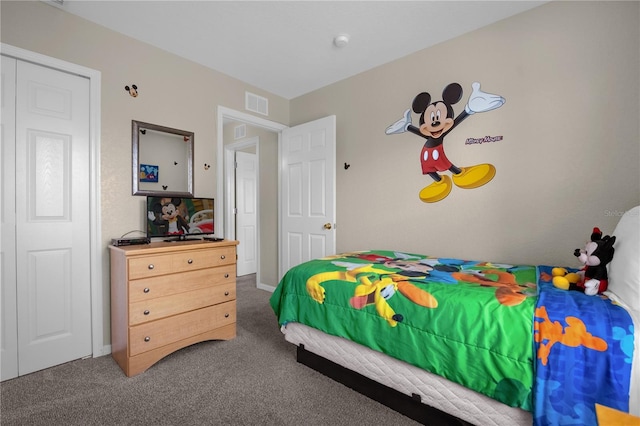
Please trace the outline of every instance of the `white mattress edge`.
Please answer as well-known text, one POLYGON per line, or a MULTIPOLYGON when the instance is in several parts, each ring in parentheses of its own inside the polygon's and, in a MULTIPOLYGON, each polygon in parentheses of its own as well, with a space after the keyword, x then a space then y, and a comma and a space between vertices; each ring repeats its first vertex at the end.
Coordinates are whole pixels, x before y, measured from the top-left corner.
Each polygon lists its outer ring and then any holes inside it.
POLYGON ((330 335, 299 323, 289 323, 281 328, 287 341, 296 345, 304 344, 305 349, 409 396, 415 394, 419 395, 424 403, 471 423, 486 426, 498 426, 531 425, 533 422, 531 413, 521 409, 508 406, 498 401, 464 387, 458 384, 409 364, 343 338, 330 335))

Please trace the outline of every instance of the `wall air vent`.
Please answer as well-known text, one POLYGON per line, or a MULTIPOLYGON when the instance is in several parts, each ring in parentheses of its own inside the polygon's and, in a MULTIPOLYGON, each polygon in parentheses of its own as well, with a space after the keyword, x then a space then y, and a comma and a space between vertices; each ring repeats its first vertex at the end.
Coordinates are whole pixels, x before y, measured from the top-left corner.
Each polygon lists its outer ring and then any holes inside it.
POLYGON ((249 111, 268 116, 268 99, 249 92, 245 92, 245 108, 249 111))
POLYGON ((241 124, 241 125, 234 127, 234 140, 237 140, 246 137, 246 124, 241 124))

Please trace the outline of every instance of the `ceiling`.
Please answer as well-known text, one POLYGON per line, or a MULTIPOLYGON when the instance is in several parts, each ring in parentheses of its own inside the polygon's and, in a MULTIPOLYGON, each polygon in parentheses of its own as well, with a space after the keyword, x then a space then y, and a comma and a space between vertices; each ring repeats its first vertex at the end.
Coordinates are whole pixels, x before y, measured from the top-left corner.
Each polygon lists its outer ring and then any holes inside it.
POLYGON ((66 0, 59 6, 60 0, 51 0, 50 4, 103 26, 205 66, 287 99, 291 99, 431 46, 538 6, 546 1, 246 1, 198 1, 184 0, 162 1, 122 1, 66 0), (334 45, 333 40, 339 34, 349 34, 349 43, 341 48, 334 45))

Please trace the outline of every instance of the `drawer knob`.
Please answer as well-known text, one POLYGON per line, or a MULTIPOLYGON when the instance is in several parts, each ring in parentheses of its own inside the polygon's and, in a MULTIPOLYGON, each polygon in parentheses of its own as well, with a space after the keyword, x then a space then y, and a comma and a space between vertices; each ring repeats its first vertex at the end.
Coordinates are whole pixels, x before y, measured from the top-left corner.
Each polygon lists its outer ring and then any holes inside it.
POLYGON ((221 257, 220 258, 224 260, 226 257, 225 255, 221 255, 221 257))
POLYGON ((144 339, 145 342, 149 342, 151 340, 149 336, 146 336, 144 339))
POLYGON ((153 264, 149 264, 148 267, 149 270, 153 270, 154 269, 154 265, 153 264))
POLYGON ((192 259, 188 259, 187 263, 188 261, 188 264, 192 264, 193 262, 193 260, 192 259))
POLYGON ((148 288, 144 288, 143 291, 145 293, 149 293, 150 291, 150 289, 148 288))
POLYGON ((225 316, 225 318, 228 318, 229 317, 229 313, 226 313, 225 316))
POLYGON ((142 313, 145 315, 149 315, 150 313, 150 311, 148 310, 146 310, 142 313))
POLYGON ((225 278, 229 278, 229 274, 228 273, 224 275, 225 278))
POLYGON ((229 296, 229 292, 227 291, 225 291, 224 295, 227 296, 229 296))

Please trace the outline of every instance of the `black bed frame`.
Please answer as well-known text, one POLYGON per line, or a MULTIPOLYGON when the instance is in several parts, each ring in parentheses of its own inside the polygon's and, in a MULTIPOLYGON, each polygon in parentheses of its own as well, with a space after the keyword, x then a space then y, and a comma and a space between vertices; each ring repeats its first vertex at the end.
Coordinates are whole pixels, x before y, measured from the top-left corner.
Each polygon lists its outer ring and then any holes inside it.
POLYGON ((414 393, 411 397, 344 367, 305 349, 302 343, 297 348, 297 361, 346 386, 422 424, 433 426, 474 426, 469 423, 421 402, 420 396, 414 393))

